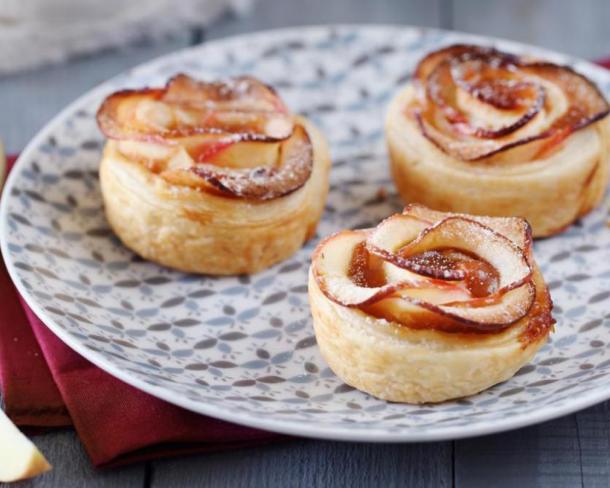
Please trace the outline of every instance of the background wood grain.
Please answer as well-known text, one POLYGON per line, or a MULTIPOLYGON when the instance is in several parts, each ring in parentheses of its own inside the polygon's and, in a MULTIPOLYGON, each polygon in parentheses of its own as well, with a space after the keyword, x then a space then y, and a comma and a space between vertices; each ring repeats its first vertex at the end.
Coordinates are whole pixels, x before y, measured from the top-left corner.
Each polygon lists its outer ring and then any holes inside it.
MULTIPOLYGON (((53 487, 192 486, 232 487, 251 486, 312 487, 316 486, 503 487, 610 487, 610 405, 606 403, 571 416, 513 432, 453 442, 401 445, 387 445, 299 440, 261 448, 165 460, 102 472, 92 468, 75 434, 70 431, 53 432, 37 437, 36 441, 55 467, 53 472, 19 486, 53 487)), ((38 130, 66 104, 98 83, 136 64, 202 39, 213 39, 243 32, 296 25, 353 22, 409 24, 454 29, 509 38, 540 45, 588 58, 610 55, 610 2, 606 0, 511 0, 377 0, 259 0, 251 14, 244 18, 228 16, 202 34, 200 30, 184 33, 162 43, 135 46, 119 52, 111 51, 51 67, 0 79, 0 135, 10 152, 19 151, 38 130)))
POLYGON ((151 478, 153 487, 207 486, 220 487, 242 487, 246 480, 249 486, 274 487, 323 487, 327 486, 356 488, 372 486, 387 487, 397 486, 412 487, 426 486, 444 488, 452 487, 452 443, 381 445, 299 440, 262 449, 218 454, 198 458, 197 469, 193 469, 194 459, 182 459, 154 462, 151 478))

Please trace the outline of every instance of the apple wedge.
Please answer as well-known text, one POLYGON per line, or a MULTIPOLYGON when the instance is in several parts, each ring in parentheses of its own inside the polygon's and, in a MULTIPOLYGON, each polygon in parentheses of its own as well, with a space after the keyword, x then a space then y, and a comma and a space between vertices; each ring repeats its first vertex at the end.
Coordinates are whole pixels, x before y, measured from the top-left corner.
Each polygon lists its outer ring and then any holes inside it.
POLYGON ((50 470, 51 466, 42 454, 30 440, 20 432, 0 408, 0 482, 10 482, 33 477, 50 470))

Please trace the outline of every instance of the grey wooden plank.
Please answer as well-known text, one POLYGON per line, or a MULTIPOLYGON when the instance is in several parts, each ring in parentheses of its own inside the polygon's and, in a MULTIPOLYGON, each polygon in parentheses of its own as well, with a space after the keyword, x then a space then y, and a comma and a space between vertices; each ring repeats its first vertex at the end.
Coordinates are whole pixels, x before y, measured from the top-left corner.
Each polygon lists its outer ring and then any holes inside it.
POLYGON ((578 435, 581 451, 581 457, 583 477, 583 488, 607 488, 610 484, 610 402, 606 402, 576 414, 576 419, 578 430, 578 435))
POLYGON ((507 1, 453 0, 452 15, 454 29, 480 34, 503 37, 542 46, 586 58, 594 58, 610 55, 610 3, 606 0, 517 0, 507 1))
POLYGON ((186 33, 173 39, 152 45, 143 45, 133 46, 120 51, 108 51, 97 55, 85 57, 71 62, 0 78, 0 137, 4 142, 8 152, 19 152, 42 126, 71 101, 99 83, 135 65, 163 54, 188 45, 191 33, 186 33))
MULTIPOLYGON (((19 487, 51 488, 86 487, 90 488, 103 487, 111 487, 115 488, 139 486, 143 486, 145 477, 145 465, 141 464, 110 470, 97 470, 91 466, 89 459, 75 433, 69 429, 58 432, 52 432, 32 438, 53 466, 53 470, 33 479, 19 483, 19 487)), ((8 488, 13 485, 0 483, 0 488, 8 488)))
POLYGON ((151 477, 152 487, 174 487, 193 486, 228 487, 258 486, 265 487, 348 487, 352 488, 373 486, 388 487, 428 487, 443 488, 452 486, 452 446, 450 442, 439 443, 390 445, 297 440, 260 448, 254 448, 230 452, 195 456, 180 459, 155 462, 151 477))
POLYGON ((211 39, 235 34, 282 27, 336 23, 399 23, 435 27, 440 26, 441 8, 444 0, 361 0, 309 0, 305 2, 298 0, 257 0, 252 13, 245 17, 226 16, 222 21, 212 25, 206 30, 207 38, 211 39))
POLYGON ((454 461, 455 487, 482 487, 507 488, 535 486, 541 488, 570 488, 582 486, 582 469, 580 459, 580 449, 576 417, 572 415, 535 426, 501 434, 455 441, 454 461))

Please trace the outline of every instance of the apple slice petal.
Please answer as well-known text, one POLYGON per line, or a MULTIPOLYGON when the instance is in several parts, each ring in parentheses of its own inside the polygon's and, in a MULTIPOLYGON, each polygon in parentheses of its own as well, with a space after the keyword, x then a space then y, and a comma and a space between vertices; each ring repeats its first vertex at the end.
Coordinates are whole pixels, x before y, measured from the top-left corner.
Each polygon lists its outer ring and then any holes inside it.
POLYGON ((377 298, 382 287, 373 287, 369 288, 356 285, 349 275, 350 270, 355 252, 360 245, 366 242, 367 231, 342 231, 327 238, 320 243, 312 258, 313 263, 312 270, 320 288, 324 294, 334 301, 348 307, 361 305, 377 298))
POLYGON ((430 225, 425 222, 407 214, 396 214, 382 221, 371 233, 367 241, 368 251, 376 255, 398 267, 428 277, 449 280, 460 280, 464 278, 464 271, 456 269, 442 269, 436 266, 427 265, 420 260, 414 259, 401 252, 401 248, 413 241, 430 225))
POLYGON ((412 275, 401 275, 401 280, 381 286, 359 286, 351 276, 354 257, 359 247, 364 245, 368 236, 368 231, 362 230, 354 231, 343 231, 330 236, 319 244, 312 258, 312 270, 315 278, 320 288, 326 296, 335 302, 347 307, 361 307, 377 301, 403 288, 416 286, 420 280, 412 275), (408 280, 413 277, 413 281, 408 280))
MULTIPOLYGON (((371 233, 367 243, 370 252, 401 268, 430 277, 448 280, 464 279, 464 272, 458 269, 454 270, 422 265, 420 260, 413 259, 413 256, 435 249, 455 248, 474 254, 488 262, 497 269, 508 267, 514 274, 509 278, 500 274, 500 286, 504 287, 514 282, 520 282, 528 277, 531 272, 522 248, 517 245, 510 239, 488 227, 480 221, 460 216, 425 210, 418 213, 423 207, 411 207, 410 213, 397 214, 384 220, 371 233)), ((505 226, 515 231, 515 236, 522 237, 523 225, 518 223, 520 219, 510 219, 505 226)), ((494 218, 484 217, 478 220, 490 222, 494 218)))
MULTIPOLYGON (((412 293, 410 289, 405 293, 398 293, 384 297, 363 309, 372 315, 416 329, 433 329, 451 332, 492 332, 502 330, 524 317, 532 306, 535 296, 535 286, 529 282, 505 293, 501 297, 489 298, 484 304, 482 301, 466 300, 458 302, 454 305, 444 305, 430 302, 424 294, 420 295, 412 293)), ((442 301, 442 292, 439 296, 442 301)))
POLYGON ((546 131, 535 135, 509 140, 505 138, 489 139, 491 138, 479 138, 462 134, 458 134, 446 128, 441 127, 439 128, 437 123, 432 120, 432 113, 415 110, 414 115, 422 135, 444 152, 461 160, 468 161, 479 161, 483 159, 489 158, 507 150, 535 142, 550 137, 546 131))
POLYGON ((426 95, 430 103, 427 108, 431 111, 428 117, 422 115, 423 120, 434 120, 434 110, 438 109, 449 124, 451 130, 473 138, 464 140, 478 143, 480 139, 493 139, 507 136, 525 125, 542 110, 545 99, 545 91, 531 82, 520 81, 516 74, 501 64, 502 59, 496 53, 476 56, 469 55, 462 59, 445 60, 437 65, 430 74, 425 85, 426 95), (458 93, 460 89, 487 105, 511 115, 502 124, 493 127, 481 126, 471 121, 467 114, 460 108, 458 93), (467 81, 464 77, 464 72, 477 73, 479 79, 467 81), (493 59, 499 65, 488 66, 493 63, 489 58, 493 59), (469 66, 476 63, 478 70, 469 66))
POLYGON ((261 166, 244 169, 237 169, 206 163, 195 164, 190 170, 208 184, 227 195, 248 199, 267 200, 284 196, 302 187, 308 180, 313 167, 313 148, 308 135, 304 128, 299 125, 295 129, 291 137, 281 145, 278 165, 271 166, 261 166))
POLYGON ((238 76, 225 81, 207 82, 196 80, 185 74, 177 74, 168 81, 163 99, 167 102, 215 109, 222 111, 288 112, 286 107, 281 100, 274 89, 251 76, 238 76))
MULTIPOLYGON (((116 92, 107 97, 99 108, 96 116, 97 124, 104 135, 110 139, 121 140, 136 138, 145 139, 144 134, 150 135, 154 134, 153 128, 157 117, 165 117, 162 110, 156 111, 150 123, 145 123, 136 116, 140 104, 151 107, 153 102, 157 101, 163 94, 163 89, 146 89, 139 90, 124 90, 116 92)), ((156 127, 157 131, 162 130, 167 122, 162 119, 160 127, 156 127)))
POLYGON ((549 136, 559 131, 567 130, 572 131, 582 128, 605 117, 610 111, 610 105, 598 87, 591 81, 568 66, 562 66, 546 62, 531 62, 523 65, 522 70, 526 73, 548 80, 561 89, 565 95, 570 105, 565 114, 556 121, 549 130, 549 136))
POLYGON ((438 305, 439 312, 460 321, 466 321, 472 326, 481 330, 490 330, 512 324, 526 315, 535 301, 535 286, 528 280, 521 285, 511 288, 506 288, 487 298, 456 302, 452 304, 438 305))
POLYGON ((456 58, 471 53, 485 53, 498 52, 491 48, 467 44, 454 44, 427 54, 418 64, 415 69, 414 78, 417 82, 424 84, 430 75, 439 64, 444 61, 451 58, 456 58))
POLYGON ((521 250, 526 251, 532 242, 531 227, 527 221, 518 217, 495 217, 483 216, 455 213, 448 213, 430 209, 422 205, 413 203, 406 206, 403 211, 403 215, 411 216, 426 222, 429 224, 435 223, 451 215, 463 217, 477 222, 491 229, 509 239, 521 250))
POLYGON ((449 216, 427 228, 415 239, 400 251, 407 258, 434 249, 452 248, 468 252, 489 263, 498 271, 500 289, 513 288, 531 277, 531 269, 523 252, 512 241, 480 223, 460 216, 449 216))
POLYGON ((227 135, 239 135, 238 140, 278 142, 291 136, 294 124, 293 120, 279 96, 269 87, 251 77, 240 77, 221 82, 201 82, 184 75, 176 75, 164 88, 120 91, 108 96, 98 110, 97 121, 101 130, 108 138, 120 140, 129 139, 162 143, 175 143, 186 137, 202 134, 227 135))

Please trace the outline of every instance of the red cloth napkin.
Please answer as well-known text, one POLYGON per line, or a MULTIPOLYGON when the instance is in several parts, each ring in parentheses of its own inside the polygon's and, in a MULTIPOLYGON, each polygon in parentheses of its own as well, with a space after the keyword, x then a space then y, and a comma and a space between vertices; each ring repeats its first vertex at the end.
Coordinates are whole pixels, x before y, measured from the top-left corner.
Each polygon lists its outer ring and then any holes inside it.
MULTIPOLYGON (((104 372, 67 347, 45 326, 19 296, 8 275, 3 262, 0 262, 0 293, 3 298, 0 310, 0 380, 6 413, 20 426, 53 427, 73 425, 95 466, 114 466, 164 456, 198 452, 207 452, 258 445, 282 437, 275 434, 240 426, 193 413, 165 402, 140 391, 104 372)), ((9 166, 14 162, 14 157, 9 160, 9 166)))

